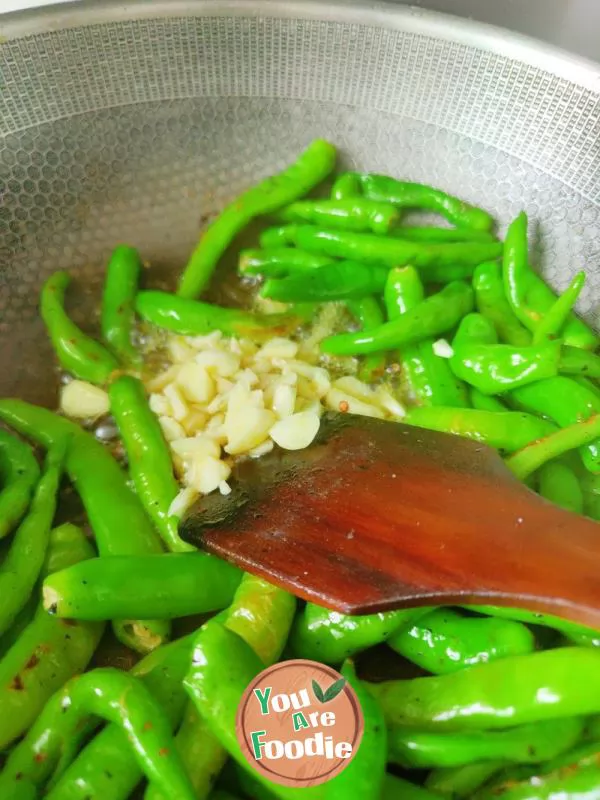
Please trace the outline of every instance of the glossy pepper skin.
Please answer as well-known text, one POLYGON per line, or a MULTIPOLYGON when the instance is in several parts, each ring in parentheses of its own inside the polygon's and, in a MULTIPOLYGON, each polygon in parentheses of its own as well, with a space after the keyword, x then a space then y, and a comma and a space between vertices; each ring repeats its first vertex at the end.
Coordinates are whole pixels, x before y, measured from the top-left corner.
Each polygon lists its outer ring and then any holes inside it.
MULTIPOLYGON (((69 678, 85 669, 97 646, 103 631, 103 625, 60 620, 50 617, 37 601, 33 617, 0 660, 0 706, 3 711, 0 721, 0 749, 4 750, 27 730, 37 717, 46 702, 69 678)), ((93 548, 82 532, 70 523, 52 530, 44 570, 51 572, 64 568, 94 555, 93 548)))
POLYGON ((561 334, 563 329, 567 323, 586 281, 586 276, 584 272, 580 272, 575 277, 567 289, 548 310, 536 328, 534 334, 534 343, 539 343, 544 341, 558 338, 561 334))
POLYGON ((30 447, 4 430, 0 430, 0 474, 2 481, 2 486, 0 492, 0 539, 6 537, 25 514, 40 476, 40 468, 30 447))
POLYGON ((388 203, 375 201, 362 197, 354 197, 341 199, 298 201, 283 209, 279 215, 285 222, 298 222, 328 226, 342 230, 360 232, 371 232, 376 234, 385 235, 400 220, 400 215, 394 206, 388 203))
POLYGON ((389 761, 404 767, 420 769, 458 767, 483 761, 504 761, 516 764, 534 764, 551 759, 571 749, 580 739, 584 726, 582 718, 570 718, 529 724, 501 731, 476 731, 465 733, 442 734, 407 730, 402 728, 394 728, 389 733, 389 761))
POLYGON ((423 209, 436 212, 458 227, 469 228, 480 231, 490 231, 494 223, 493 218, 486 212, 440 190, 427 185, 402 181, 382 175, 372 174, 359 174, 358 179, 363 193, 365 197, 382 202, 387 202, 401 208, 423 209))
POLYGON ((103 293, 101 313, 101 327, 103 339, 121 362, 126 365, 139 366, 141 362, 141 356, 132 343, 132 336, 135 317, 134 305, 142 266, 138 250, 122 244, 114 249, 107 267, 103 293))
POLYGON ((331 192, 331 198, 334 200, 344 200, 359 197, 361 196, 361 189, 357 174, 350 171, 339 175, 334 182, 331 192))
POLYGON ((0 776, 0 796, 23 780, 29 781, 39 788, 43 787, 59 762, 61 751, 77 733, 83 722, 92 716, 98 716, 121 727, 126 730, 136 759, 150 781, 156 782, 176 800, 194 800, 194 793, 179 757, 174 748, 169 724, 163 712, 144 685, 120 670, 106 668, 94 670, 71 680, 56 694, 52 697, 24 739, 13 749, 0 776))
POLYGON ((452 344, 454 353, 450 360, 450 366, 455 376, 487 395, 501 394, 509 390, 545 379, 555 377, 558 373, 561 348, 561 344, 557 341, 521 347, 490 342, 480 335, 480 329, 491 325, 486 318, 478 314, 469 314, 463 318, 452 344))
POLYGON ((410 625, 393 634, 388 641, 389 646, 401 655, 433 674, 445 674, 457 671, 476 664, 486 663, 509 656, 522 655, 533 652, 535 645, 534 636, 526 626, 520 623, 501 619, 468 617, 448 608, 438 608, 410 625))
POLYGON ((479 265, 475 270, 473 276, 473 286, 477 310, 482 315, 494 326, 500 341, 518 347, 529 346, 532 342, 532 336, 528 329, 522 325, 514 313, 506 296, 505 292, 501 265, 497 262, 486 262, 479 265))
POLYGON ((179 518, 169 513, 170 507, 179 491, 179 486, 174 476, 172 458, 157 418, 150 409, 142 382, 131 376, 121 376, 110 385, 109 392, 111 413, 119 429, 128 458, 129 471, 139 498, 162 538, 168 550, 175 552, 191 552, 196 548, 180 539, 178 532, 179 518))
MULTIPOLYGON (((527 386, 521 387, 510 392, 508 396, 511 402, 524 410, 544 416, 552 420, 561 427, 568 427, 589 419, 600 412, 600 397, 594 392, 572 379, 562 376, 558 376, 527 386)), ((593 473, 600 473, 600 439, 581 447, 581 456, 586 469, 593 473)))
POLYGON ((181 335, 204 335, 219 329, 224 335, 255 338, 282 335, 291 330, 298 324, 298 319, 288 314, 258 315, 235 308, 224 308, 159 291, 141 291, 136 298, 136 311, 142 319, 157 326, 181 335))
POLYGON ((242 275, 256 276, 260 275, 266 278, 280 278, 289 275, 303 274, 310 270, 317 269, 333 263, 333 259, 290 247, 272 247, 264 249, 248 249, 241 252, 239 262, 239 270, 242 275))
POLYGON ((570 467, 563 463, 551 461, 543 466, 539 471, 538 480, 538 491, 541 496, 565 509, 582 515, 584 505, 583 492, 578 477, 570 467))
POLYGON ((383 237, 370 234, 350 232, 299 224, 290 224, 276 234, 267 231, 261 238, 261 247, 280 246, 285 243, 294 245, 304 250, 319 253, 330 257, 357 261, 368 264, 391 267, 411 264, 419 269, 424 280, 434 282, 446 282, 469 277, 480 262, 501 257, 503 246, 498 242, 472 242, 428 243, 404 240, 393 237, 383 237))
POLYGON ((197 246, 189 260, 179 282, 178 293, 182 298, 195 298, 207 287, 221 257, 238 233, 255 217, 275 212, 306 194, 328 176, 335 166, 337 152, 334 146, 324 140, 318 139, 311 143, 293 164, 277 175, 268 178, 243 193, 218 216, 203 233, 197 246))
MULTIPOLYGON (((576 376, 582 380, 591 379, 597 380, 600 379, 600 356, 582 349, 568 346, 562 346, 559 367, 559 372, 564 375, 569 375, 576 376)), ((597 393, 599 388, 593 383, 591 389, 597 393)))
MULTIPOLYGON (((0 399, 0 418, 25 436, 48 448, 70 438, 65 461, 66 471, 81 498, 96 538, 99 555, 139 555, 162 552, 162 544, 139 500, 127 484, 125 475, 109 452, 90 434, 84 431, 77 425, 47 410, 16 399, 0 399)), ((171 625, 164 619, 140 622, 133 620, 118 620, 113 623, 117 637, 125 644, 140 652, 148 652, 168 639, 171 625)))
POLYGON ((461 731, 484 729, 497 729, 553 719, 596 714, 600 708, 600 683, 598 679, 600 650, 574 648, 563 648, 507 658, 488 664, 475 666, 453 674, 402 681, 389 681, 368 686, 382 706, 388 726, 410 726, 424 730, 461 731))
POLYGON ((508 411, 508 409, 497 397, 486 395, 473 387, 470 387, 469 394, 470 404, 474 409, 484 411, 499 412, 503 413, 508 411))
MULTIPOLYGON (((399 353, 404 378, 408 384, 411 393, 421 406, 439 406, 465 407, 467 403, 466 393, 463 385, 453 375, 446 360, 434 354, 434 341, 430 338, 404 346, 399 353)), ((425 294, 421 278, 413 266, 391 269, 386 284, 384 296, 388 317, 390 321, 415 308, 424 300, 425 294)))
POLYGON ((472 242, 498 242, 493 233, 486 231, 481 231, 465 228, 448 228, 424 226, 414 227, 401 226, 391 230, 389 235, 407 241, 431 243, 472 242))
POLYGON ((57 503, 57 498, 66 447, 60 442, 49 451, 43 473, 34 494, 30 508, 26 516, 19 526, 10 544, 10 548, 0 567, 0 633, 5 632, 28 601, 43 566, 57 503))
POLYGON ((384 289, 388 272, 387 268, 367 265, 351 261, 341 261, 297 275, 292 275, 279 279, 267 279, 261 291, 261 296, 280 302, 328 302, 352 299, 359 299, 371 294, 380 294, 384 289))
MULTIPOLYGON (((509 227, 505 239, 503 273, 506 294, 516 315, 523 325, 534 333, 540 323, 556 302, 557 298, 553 291, 546 284, 529 266, 527 232, 528 222, 526 213, 521 213, 509 227)), ((562 339, 567 345, 595 351, 599 343, 598 337, 578 318, 571 313, 562 331, 562 339)))
POLYGON ((296 618, 290 640, 295 657, 313 660, 335 665, 363 650, 386 641, 395 631, 410 624, 427 613, 428 608, 402 610, 359 616, 346 615, 309 603, 296 618))
POLYGON ((83 380, 96 384, 106 384, 113 372, 119 368, 118 361, 104 346, 82 332, 67 315, 64 306, 65 294, 71 280, 67 272, 61 271, 55 273, 47 279, 42 289, 40 305, 41 315, 46 327, 59 362, 66 371, 83 380))
MULTIPOLYGON (((348 310, 356 320, 363 331, 375 328, 383 324, 385 320, 381 306, 377 299, 373 296, 366 296, 357 300, 349 300, 346 304, 348 310)), ((368 383, 377 380, 383 376, 386 366, 386 355, 374 353, 362 359, 359 367, 358 378, 368 383)))
POLYGON ((502 770, 505 765, 505 761, 482 761, 460 767, 437 768, 430 772, 425 782, 426 787, 444 797, 459 798, 472 798, 475 791, 485 784, 502 770))
POLYGON ((427 298, 417 306, 400 317, 370 331, 354 333, 345 333, 329 337, 321 343, 322 351, 332 355, 359 355, 395 349, 426 338, 440 335, 452 329, 473 307, 473 292, 467 284, 458 281, 449 284, 439 292, 427 298))
POLYGON ((531 625, 541 625, 561 632, 569 636, 585 636, 592 637, 600 634, 592 629, 570 621, 551 615, 521 609, 495 606, 479 605, 468 607, 473 611, 487 616, 491 616, 519 621, 531 625))
POLYGON ((499 412, 474 409, 461 409, 442 407, 410 409, 402 422, 420 427, 465 437, 485 444, 507 453, 518 451, 530 443, 535 442, 557 430, 552 424, 531 414, 512 411, 499 412))
POLYGON ((91 559, 49 576, 44 583, 43 590, 44 604, 47 610, 63 618, 90 620, 108 620, 116 618, 139 619, 169 619, 220 610, 230 603, 242 576, 240 569, 217 557, 203 552, 140 556, 115 556, 91 559))

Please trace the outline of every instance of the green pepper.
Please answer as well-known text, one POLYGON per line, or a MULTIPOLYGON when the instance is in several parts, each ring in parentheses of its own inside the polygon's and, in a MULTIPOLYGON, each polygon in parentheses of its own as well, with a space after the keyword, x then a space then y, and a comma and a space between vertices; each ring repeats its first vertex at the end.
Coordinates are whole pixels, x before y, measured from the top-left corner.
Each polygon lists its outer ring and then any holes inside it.
POLYGON ((409 726, 425 730, 456 731, 479 729, 497 729, 554 719, 595 714, 600 712, 600 683, 598 679, 600 664, 600 650, 570 647, 506 658, 488 664, 475 666, 448 675, 401 681, 388 681, 378 684, 368 684, 371 691, 382 706, 388 726, 409 726))
POLYGON ((521 324, 511 308, 505 293, 501 266, 496 262, 485 262, 478 266, 473 275, 473 285, 477 309, 494 327, 501 341, 517 347, 529 346, 532 341, 531 333, 521 324))
MULTIPOLYGON (((561 352, 559 367, 560 374, 579 376, 580 379, 591 378, 596 380, 600 378, 600 356, 582 349, 568 346, 563 346, 561 352)), ((598 388, 593 384, 593 390, 598 393, 598 388)))
POLYGON ((570 467, 563 463, 551 461, 540 469, 538 477, 539 484, 538 489, 540 495, 563 508, 579 514, 583 514, 583 492, 578 477, 570 467))
POLYGON ((332 259, 308 252, 289 247, 273 247, 265 249, 248 249, 241 252, 239 260, 239 270, 242 275, 261 275, 268 278, 278 278, 290 275, 304 274, 308 271, 334 263, 332 259))
POLYGON ((361 190, 359 181, 356 173, 346 172, 337 177, 333 185, 331 192, 331 198, 334 200, 344 200, 359 197, 361 196, 361 190))
POLYGON ((482 761, 460 767, 439 768, 430 772, 425 782, 425 786, 443 796, 455 799, 462 798, 472 798, 475 791, 485 784, 502 770, 506 762, 502 761, 482 761))
POLYGON ((323 352, 336 356, 366 354, 394 349, 430 337, 440 335, 452 329, 473 307, 473 294, 471 288, 463 282, 452 282, 436 294, 429 297, 417 306, 400 317, 370 331, 341 334, 327 338, 320 344, 323 352))
POLYGON ((408 241, 431 243, 472 242, 497 242, 497 239, 493 233, 488 231, 482 231, 466 228, 450 228, 423 226, 415 227, 407 227, 401 226, 390 231, 390 236, 408 241))
POLYGON ((142 264, 138 251, 134 248, 121 244, 114 250, 108 263, 102 300, 101 323, 103 338, 118 358, 126 365, 139 366, 141 362, 141 356, 132 343, 132 334, 135 317, 134 306, 142 264))
POLYGON ((381 800, 441 800, 440 795, 432 792, 420 786, 391 774, 387 773, 385 777, 381 800))
POLYGON ((470 403, 474 409, 484 411, 499 412, 503 413, 508 411, 507 407, 496 397, 487 395, 484 394, 472 386, 469 392, 470 403))
MULTIPOLYGON (((374 329, 384 323, 384 316, 380 304, 374 296, 366 296, 357 300, 349 300, 345 305, 358 322, 362 330, 374 329)), ((361 360, 357 377, 365 382, 369 383, 377 380, 383 376, 386 366, 386 359, 385 354, 374 353, 367 356, 361 360)))
MULTIPOLYGON (((528 221, 526 213, 521 213, 510 226, 506 234, 503 271, 506 294, 516 315, 523 325, 534 333, 547 313, 553 308, 557 298, 555 294, 535 272, 530 268, 528 260, 528 244, 527 233, 528 221)), ((571 312, 562 331, 562 339, 568 345, 585 349, 594 350, 598 347, 599 339, 584 323, 571 312)))
POLYGON ((569 318, 583 288, 586 280, 586 276, 584 272, 580 272, 575 277, 567 289, 548 310, 536 328, 534 334, 534 343, 540 343, 549 339, 554 339, 559 337, 569 318))
POLYGON ((261 291, 262 297, 281 302, 327 302, 351 299, 359 299, 374 293, 378 294, 383 291, 388 273, 387 268, 370 266, 350 261, 341 261, 302 274, 289 276, 278 280, 270 279, 266 281, 261 291))
POLYGON ((277 175, 268 178, 245 192, 224 210, 214 222, 210 224, 190 258, 179 283, 178 294, 183 298, 193 299, 206 288, 220 259, 235 237, 254 217, 275 212, 306 194, 328 176, 335 166, 336 150, 330 143, 317 138, 292 165, 277 175))
POLYGON ((488 618, 467 617, 449 608, 440 608, 415 621, 412 625, 404 628, 393 634, 388 641, 389 646, 404 657, 431 673, 445 674, 481 663, 486 663, 509 656, 522 655, 533 652, 535 645, 534 636, 524 624, 507 620, 488 618))
POLYGON ((0 539, 6 537, 14 528, 24 515, 29 505, 32 495, 40 476, 40 470, 37 462, 30 447, 5 431, 0 429, 0 475, 2 479, 2 485, 0 491, 0 539))
POLYGON ((487 616, 491 616, 523 622, 527 624, 538 625, 548 627, 570 636, 583 636, 592 637, 600 635, 600 632, 597 632, 590 628, 552 615, 520 609, 506 607, 486 606, 477 605, 479 606, 469 606, 470 610, 487 616))
POLYGON ((114 356, 99 343, 82 332, 67 315, 64 308, 64 298, 71 279, 66 270, 55 273, 47 279, 42 289, 40 306, 42 318, 47 329, 59 362, 64 369, 82 380, 97 384, 106 384, 119 365, 114 356))
POLYGON ((360 232, 370 231, 376 234, 386 235, 392 226, 399 222, 399 213, 393 205, 387 203, 374 201, 363 197, 351 197, 351 198, 324 200, 307 200, 296 202, 285 208, 277 215, 287 222, 303 222, 318 225, 329 225, 334 228, 342 230, 360 232))

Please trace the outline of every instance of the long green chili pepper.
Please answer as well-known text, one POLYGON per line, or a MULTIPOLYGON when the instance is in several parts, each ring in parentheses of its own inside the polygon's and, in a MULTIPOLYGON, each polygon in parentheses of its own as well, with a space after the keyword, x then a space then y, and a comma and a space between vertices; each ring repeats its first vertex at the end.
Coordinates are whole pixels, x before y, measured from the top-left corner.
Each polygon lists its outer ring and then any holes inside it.
POLYGON ((590 648, 558 648, 557 649, 502 659, 488 664, 475 666, 448 675, 401 681, 389 681, 378 684, 368 684, 371 691, 382 705, 388 726, 409 726, 425 730, 455 731, 479 729, 496 729, 554 719, 595 714, 600 712, 600 685, 597 678, 600 665, 600 651, 590 648))
POLYGON ((473 286, 477 310, 492 323, 501 341, 517 347, 529 346, 532 342, 531 333, 523 326, 514 313, 506 296, 504 286, 501 266, 496 262, 485 262, 478 266, 473 275, 473 286))
MULTIPOLYGON (((506 293, 514 312, 523 325, 534 333, 545 316, 556 303, 557 297, 541 278, 530 268, 528 260, 527 217, 526 213, 521 213, 508 228, 505 241, 503 274, 506 293)), ((562 338, 567 345, 595 351, 599 343, 598 337, 579 319, 571 313, 562 331, 562 338)))
POLYGON ((324 352, 334 355, 358 355, 395 349, 407 344, 442 334, 452 329, 473 307, 473 290, 464 282, 452 282, 436 294, 429 297, 417 306, 400 317, 371 331, 341 334, 327 338, 320 345, 324 352))
POLYGON ((336 258, 352 260, 374 265, 391 267, 411 264, 420 270, 424 280, 434 282, 446 282, 471 276, 478 263, 501 257, 503 246, 498 242, 476 242, 426 243, 370 234, 350 232, 299 224, 291 224, 275 233, 266 230, 260 240, 262 248, 292 244, 302 249, 336 258))
POLYGON ((24 515, 29 505, 34 490, 40 475, 40 470, 37 462, 30 447, 5 431, 0 429, 0 476, 2 480, 2 485, 0 491, 0 540, 8 535, 24 515))
POLYGON ((471 409, 461 409, 441 407, 432 408, 414 408, 409 410, 402 422, 420 427, 465 437, 488 445, 502 451, 509 453, 520 450, 529 444, 537 441, 556 431, 555 427, 547 421, 526 413, 510 411, 499 412, 471 409))
MULTIPOLYGON (((521 387, 509 393, 510 400, 524 410, 539 414, 552 420, 561 427, 565 428, 590 419, 594 415, 600 414, 600 396, 574 380, 562 376, 558 376, 527 386, 521 387)), ((585 468, 594 473, 600 472, 600 439, 582 447, 580 451, 585 468)))
POLYGON ((386 775, 386 765, 388 760, 387 733, 382 711, 362 682, 358 679, 354 665, 351 661, 345 661, 341 672, 355 692, 361 707, 364 724, 363 738, 355 757, 341 773, 325 784, 325 800, 347 800, 354 797, 363 800, 380 800, 386 775))
POLYGON ((280 302, 327 302, 351 299, 358 299, 371 294, 380 294, 384 289, 388 272, 388 268, 371 266, 351 261, 341 261, 297 275, 292 275, 278 280, 270 279, 266 281, 261 291, 261 296, 280 302))
POLYGON ((384 781, 383 790, 381 796, 381 800, 441 800, 441 796, 411 782, 398 777, 387 772, 384 781))
POLYGON ((65 444, 59 443, 49 451, 43 473, 34 494, 29 511, 15 533, 9 550, 0 567, 0 633, 6 631, 29 598, 42 569, 49 540, 50 532, 57 504, 57 497, 65 455, 65 444))
POLYGON ((236 236, 254 217, 275 212, 306 194, 328 176, 335 166, 336 148, 324 140, 317 139, 311 143, 293 164, 277 175, 268 178, 245 192, 226 208, 201 236, 199 243, 190 258, 179 283, 178 294, 185 298, 193 298, 200 294, 208 285, 220 258, 236 236))
POLYGON ((508 411, 507 407, 496 397, 487 395, 484 394, 472 386, 469 392, 470 403, 474 409, 484 411, 499 412, 503 413, 508 411))
POLYGON ((267 278, 280 278, 288 275, 303 274, 311 270, 320 268, 333 263, 332 259, 313 253, 300 250, 290 247, 275 247, 266 249, 248 249, 241 252, 239 260, 239 270, 242 275, 261 275, 267 278))
MULTIPOLYGON (((60 620, 50 617, 41 607, 38 600, 34 598, 39 607, 32 620, 0 660, 0 706, 3 711, 0 721, 0 750, 3 750, 25 732, 34 721, 51 695, 61 687, 69 678, 85 669, 96 648, 103 630, 103 625, 60 620)), ((93 548, 82 532, 73 525, 66 524, 54 529, 51 533, 45 568, 49 572, 64 568, 94 555, 93 548)))
MULTIPOLYGON (((93 737, 62 775, 47 796, 49 800, 88 800, 93 797, 105 800, 127 800, 143 776, 142 769, 133 754, 126 731, 116 724, 110 724, 93 737)), ((153 651, 134 666, 130 674, 141 680, 161 707, 174 729, 183 715, 187 698, 182 683, 190 664, 193 647, 193 635, 189 635, 153 651)))
POLYGON ((506 464, 519 479, 524 480, 549 461, 577 448, 587 445, 599 439, 600 435, 600 413, 585 421, 580 422, 549 435, 537 442, 533 442, 507 459, 506 464))
POLYGON ((502 770, 505 765, 505 761, 482 761, 460 767, 439 768, 430 772, 425 781, 425 786, 445 797, 449 797, 455 800, 465 798, 472 798, 475 791, 485 784, 502 770))
POLYGON ((467 617, 449 608, 439 608, 392 635, 388 641, 390 647, 409 660, 434 674, 445 674, 481 663, 486 663, 509 656, 522 655, 533 652, 535 648, 535 638, 528 628, 520 623, 502 619, 467 617))
POLYGON ((440 190, 423 184, 406 182, 385 176, 374 174, 359 174, 358 179, 364 196, 377 201, 390 203, 400 208, 425 209, 439 214, 458 227, 470 228, 481 231, 490 231, 494 224, 494 220, 488 213, 440 190))
POLYGON ((103 338, 118 358, 126 365, 138 366, 141 362, 141 356, 132 343, 132 335, 135 316, 134 306, 142 265, 138 250, 122 244, 114 249, 107 267, 102 301, 101 318, 101 326, 103 338))
POLYGON ((220 610, 231 602, 242 575, 241 570, 221 559, 204 552, 143 556, 111 556, 88 560, 48 577, 43 586, 44 607, 61 618, 93 620, 109 620, 121 616, 133 619, 169 619, 220 610))
MULTIPOLYGON (((446 359, 441 358, 434 353, 434 341, 430 338, 403 347, 399 355, 403 370, 403 374, 412 394, 422 406, 438 405, 456 407, 464 407, 468 404, 464 387, 452 373, 446 359)), ((424 288, 418 272, 412 266, 390 270, 386 284, 384 296, 389 321, 396 319, 416 307, 424 300, 424 288)))
POLYGON ((286 222, 298 222, 329 226, 346 231, 367 232, 384 235, 399 221, 400 215, 393 205, 375 201, 362 197, 357 197, 338 200, 307 200, 296 202, 285 208, 277 215, 286 222))
POLYGON ((533 764, 553 758, 571 749, 580 739, 584 725, 583 720, 575 717, 529 724, 502 731, 487 732, 479 731, 464 733, 441 734, 393 728, 389 731, 389 761, 404 767, 421 769, 426 768, 463 766, 480 761, 498 760, 521 764, 533 764))
POLYGON ((553 339, 558 338, 567 322, 583 288, 586 280, 586 273, 580 272, 575 277, 565 292, 558 298, 554 304, 546 313, 536 328, 533 337, 534 344, 540 343, 548 339, 553 339))
MULTIPOLYGON (((600 356, 582 349, 567 346, 563 346, 561 352, 559 367, 559 371, 561 374, 578 376, 582 379, 589 378, 596 379, 600 379, 600 356)), ((593 391, 598 392, 598 388, 593 385, 593 391)))
MULTIPOLYGON (((357 300, 348 300, 346 306, 363 330, 373 329, 384 323, 385 319, 380 304, 374 296, 367 296, 357 300)), ((386 366, 386 355, 374 353, 361 360, 357 376, 366 383, 375 381, 383 376, 386 366)))
POLYGON ((484 615, 514 620, 528 624, 544 626, 556 630, 569 636, 582 636, 589 637, 600 636, 600 632, 597 632, 590 628, 552 615, 520 609, 495 606, 478 605, 467 607, 471 610, 484 615))
POLYGON ((298 325, 299 319, 290 314, 259 315, 233 308, 224 308, 159 291, 141 291, 136 297, 136 312, 147 322, 182 335, 204 335, 218 330, 226 335, 255 338, 260 337, 269 337, 287 334, 298 325))
POLYGON ((470 314, 464 317, 452 344, 453 354, 449 361, 451 369, 456 376, 485 394, 500 394, 512 389, 545 379, 554 377, 558 374, 561 346, 559 341, 547 341, 540 344, 517 347, 512 345, 483 342, 478 336, 479 323, 484 327, 492 324, 480 314, 470 314))
POLYGON ((134 756, 150 781, 154 782, 174 800, 194 800, 194 792, 174 746, 167 719, 150 693, 141 682, 116 669, 97 669, 69 681, 62 690, 52 697, 26 736, 12 751, 0 776, 0 797, 21 780, 28 780, 41 789, 51 775, 58 762, 61 750, 90 716, 98 716, 123 728, 127 733, 134 756))
POLYGON ((106 384, 112 373, 119 368, 118 361, 104 346, 82 332, 67 315, 64 306, 65 293, 72 279, 66 271, 58 271, 48 278, 41 291, 41 314, 59 362, 64 369, 82 380, 97 384, 106 384))
POLYGON ((344 200, 359 197, 361 196, 361 190, 359 181, 356 173, 346 172, 338 176, 334 182, 331 192, 331 198, 334 200, 344 200))
POLYGON ((173 552, 187 552, 196 550, 193 546, 183 541, 178 534, 179 517, 170 514, 170 507, 180 489, 173 472, 172 459, 157 418, 150 409, 142 382, 131 376, 121 376, 110 385, 109 392, 111 412, 119 429, 128 457, 129 471, 134 483, 137 494, 169 550, 173 552))
POLYGON ((427 608, 408 609, 361 616, 350 616, 308 603, 305 608, 296 618, 290 640, 295 657, 309 659, 335 665, 363 650, 386 641, 394 632, 403 627, 408 626, 428 612, 427 608))
POLYGON ((540 469, 538 478, 539 484, 538 490, 540 495, 546 499, 572 512, 582 514, 584 502, 582 489, 578 477, 570 467, 562 463, 553 461, 546 464, 540 469))
MULTIPOLYGON (((66 459, 66 470, 81 498, 96 538, 98 550, 101 556, 114 555, 142 555, 162 552, 162 544, 139 500, 127 484, 125 475, 109 452, 91 434, 84 431, 77 425, 44 409, 19 400, 0 398, 0 418, 21 433, 48 448, 70 438, 66 459)), ((118 620, 113 623, 117 637, 125 644, 140 652, 147 652, 168 639, 171 625, 165 620, 159 619, 150 621, 118 620)))
POLYGON ((401 226, 390 231, 389 235, 403 240, 416 242, 435 243, 468 242, 497 242, 497 239, 492 232, 463 228, 448 228, 424 226, 414 227, 407 227, 401 226))

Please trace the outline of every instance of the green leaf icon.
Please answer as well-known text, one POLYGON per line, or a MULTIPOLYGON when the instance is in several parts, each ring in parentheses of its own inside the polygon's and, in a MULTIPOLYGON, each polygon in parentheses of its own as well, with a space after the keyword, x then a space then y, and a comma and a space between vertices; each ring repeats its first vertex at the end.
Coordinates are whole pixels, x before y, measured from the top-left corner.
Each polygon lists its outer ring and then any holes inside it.
POLYGON ((313 692, 315 696, 319 702, 324 703, 325 701, 323 692, 320 686, 317 681, 313 679, 312 682, 312 686, 313 692))
POLYGON ((346 680, 344 678, 340 678, 340 679, 336 681, 326 690, 324 694, 324 698, 322 702, 326 703, 332 700, 340 694, 346 684, 346 680))

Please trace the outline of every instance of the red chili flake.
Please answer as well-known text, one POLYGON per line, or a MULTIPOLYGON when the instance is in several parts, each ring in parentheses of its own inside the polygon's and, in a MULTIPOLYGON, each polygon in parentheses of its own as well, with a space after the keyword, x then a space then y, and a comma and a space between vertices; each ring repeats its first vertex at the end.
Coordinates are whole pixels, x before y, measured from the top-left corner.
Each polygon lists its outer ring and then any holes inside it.
POLYGON ((148 721, 144 723, 143 730, 148 731, 152 729, 153 727, 153 725, 151 721, 148 721))
POLYGON ((341 413, 347 413, 349 410, 349 405, 348 401, 344 400, 341 400, 339 404, 339 409, 341 413))
POLYGON ((169 755, 169 749, 167 748, 161 748, 159 751, 159 756, 164 757, 169 755))
POLYGON ((34 760, 38 763, 43 763, 46 759, 47 761, 47 754, 39 752, 41 753, 35 753, 34 760))

